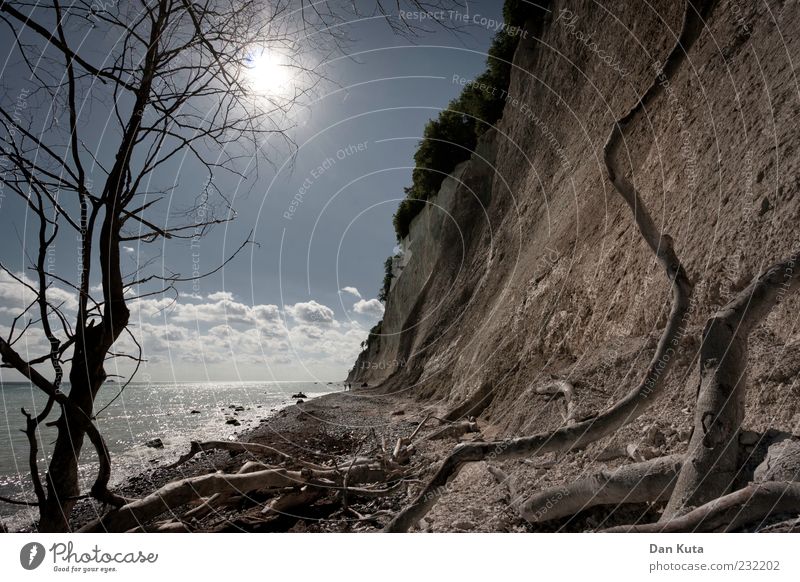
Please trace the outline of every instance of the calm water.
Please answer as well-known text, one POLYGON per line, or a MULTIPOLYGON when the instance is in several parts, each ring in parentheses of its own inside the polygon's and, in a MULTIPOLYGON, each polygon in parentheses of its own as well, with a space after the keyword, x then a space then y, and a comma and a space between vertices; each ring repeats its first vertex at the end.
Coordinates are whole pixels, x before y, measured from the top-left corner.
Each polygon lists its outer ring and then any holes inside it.
MULTIPOLYGON (((95 407, 97 411, 108 405, 97 417, 97 423, 112 453, 112 485, 131 475, 174 460, 187 451, 189 440, 232 439, 236 433, 257 426, 261 418, 293 402, 291 395, 301 390, 311 398, 333 391, 342 390, 341 384, 287 382, 283 383, 232 382, 228 383, 132 383, 120 394, 120 386, 108 383, 101 392, 95 407), (161 438, 164 444, 164 449, 149 448, 144 444, 152 438, 161 438), (236 418, 242 424, 238 427, 224 423, 229 418, 236 418), (234 406, 243 406, 245 410, 234 413, 234 406)), ((27 438, 21 431, 25 424, 20 408, 24 407, 35 414, 47 402, 41 392, 26 383, 0 383, 0 494, 8 497, 32 499, 27 459, 28 451, 27 438)), ((95 477, 96 456, 88 440, 84 445, 81 465, 83 484, 88 488, 95 477)), ((40 454, 40 473, 44 473, 56 430, 41 425, 39 438, 40 454)), ((15 514, 14 521, 24 519, 28 511, 0 502, 0 517, 15 514)), ((55 409, 50 419, 58 418, 55 409)))

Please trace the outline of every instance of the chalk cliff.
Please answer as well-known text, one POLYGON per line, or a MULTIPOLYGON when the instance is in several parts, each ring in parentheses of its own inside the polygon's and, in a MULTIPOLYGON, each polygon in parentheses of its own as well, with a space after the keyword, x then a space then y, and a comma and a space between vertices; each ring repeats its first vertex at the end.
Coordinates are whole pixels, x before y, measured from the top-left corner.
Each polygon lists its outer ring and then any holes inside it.
MULTIPOLYGON (((444 183, 439 194, 412 223, 400 269, 387 300, 381 334, 357 360, 349 379, 455 406, 480 393, 482 418, 503 435, 557 428, 563 420, 559 406, 532 389, 554 375, 573 382, 579 416, 599 411, 623 395, 642 375, 670 309, 669 283, 633 225, 631 214, 607 179, 601 151, 614 121, 628 110, 653 80, 680 31, 683 3, 661 0, 622 10, 617 3, 557 0, 545 20, 525 29, 514 58, 514 69, 503 117, 482 139, 471 160, 460 165, 444 183)), ((658 415, 676 426, 688 426, 697 387, 696 356, 705 319, 771 262, 789 255, 800 239, 800 205, 796 132, 799 86, 791 65, 800 58, 800 38, 780 33, 800 28, 800 11, 783 1, 719 0, 684 65, 639 125, 626 129, 627 169, 659 227, 674 238, 676 250, 695 286, 690 327, 669 380, 668 394, 658 415)), ((800 338, 797 297, 787 297, 751 337, 747 422, 754 428, 796 429, 800 421, 800 338)))

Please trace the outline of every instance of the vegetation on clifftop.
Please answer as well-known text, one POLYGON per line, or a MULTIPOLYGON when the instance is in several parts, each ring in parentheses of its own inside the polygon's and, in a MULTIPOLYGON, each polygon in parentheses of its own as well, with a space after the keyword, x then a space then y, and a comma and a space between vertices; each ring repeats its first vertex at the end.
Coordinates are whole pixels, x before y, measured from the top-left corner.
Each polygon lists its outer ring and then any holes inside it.
POLYGON ((489 49, 486 70, 473 80, 465 82, 461 95, 449 103, 447 108, 441 111, 437 118, 429 120, 423 131, 423 137, 414 156, 415 167, 412 173, 412 185, 405 189, 406 197, 400 204, 393 218, 393 223, 398 241, 408 235, 410 223, 424 207, 427 200, 435 197, 444 179, 460 163, 468 159, 474 150, 481 135, 501 117, 508 90, 513 56, 522 33, 521 27, 532 11, 531 6, 519 0, 507 0, 504 5, 504 20, 506 24, 495 36, 489 49))

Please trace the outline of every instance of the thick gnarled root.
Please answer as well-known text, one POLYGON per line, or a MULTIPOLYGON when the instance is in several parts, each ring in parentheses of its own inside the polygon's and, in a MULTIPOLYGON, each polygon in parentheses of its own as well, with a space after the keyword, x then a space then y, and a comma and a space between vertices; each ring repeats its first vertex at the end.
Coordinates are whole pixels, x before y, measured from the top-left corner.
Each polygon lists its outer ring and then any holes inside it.
POLYGON ((509 504, 524 519, 532 524, 568 517, 590 508, 605 505, 618 505, 632 503, 655 503, 662 502, 669 498, 682 463, 682 455, 672 455, 643 462, 623 466, 614 470, 603 471, 563 486, 549 488, 538 492, 528 497, 521 496, 513 484, 513 479, 498 469, 492 467, 488 468, 498 481, 509 488, 509 504))
POLYGON ((749 526, 754 527, 764 523, 769 517, 783 514, 794 515, 800 514, 800 482, 767 482, 754 484, 714 500, 681 516, 655 523, 616 527, 604 531, 611 532, 665 533, 702 532, 718 532, 735 531, 749 526))

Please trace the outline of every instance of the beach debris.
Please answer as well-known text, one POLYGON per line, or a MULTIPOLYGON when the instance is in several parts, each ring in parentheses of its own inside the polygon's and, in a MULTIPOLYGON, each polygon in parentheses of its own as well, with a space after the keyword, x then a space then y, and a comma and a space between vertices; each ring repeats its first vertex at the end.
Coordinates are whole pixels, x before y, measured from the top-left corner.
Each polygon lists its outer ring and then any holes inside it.
POLYGON ((161 438, 154 438, 149 440, 144 444, 148 447, 151 448, 155 448, 160 449, 165 447, 161 438))
MULTIPOLYGON (((322 465, 306 461, 266 444, 230 441, 192 441, 188 452, 164 469, 173 469, 190 461, 196 454, 213 451, 227 451, 232 454, 246 452, 252 456, 236 472, 226 473, 220 471, 174 480, 139 500, 132 500, 84 526, 81 531, 125 532, 130 531, 180 531, 181 524, 190 523, 195 529, 203 517, 226 507, 240 507, 243 502, 261 504, 260 518, 255 518, 256 527, 261 519, 265 523, 300 508, 306 508, 320 500, 323 504, 337 499, 341 505, 338 514, 348 514, 347 521, 370 522, 391 518, 393 514, 380 499, 405 491, 410 483, 416 482, 415 470, 409 461, 415 450, 412 442, 430 416, 420 423, 409 437, 400 437, 391 451, 384 444, 364 453, 368 438, 364 439, 351 457, 326 459, 322 465), (360 512, 348 504, 348 500, 367 500, 368 513, 360 512), (165 513, 171 514, 168 521, 157 521, 165 513), (255 502, 253 492, 265 500, 255 502)), ((324 455, 323 449, 314 448, 315 457, 324 455)))
POLYGON ((237 419, 233 418, 229 418, 225 420, 227 425, 240 426, 241 422, 237 419))
POLYGON ((199 414, 202 412, 199 410, 195 410, 197 409, 190 411, 190 414, 199 414))
POLYGON ((400 410, 393 411, 391 414, 393 416, 398 416, 405 415, 405 410, 400 409, 400 410))
POLYGON ((301 391, 292 395, 291 398, 296 399, 304 399, 308 397, 301 391))

